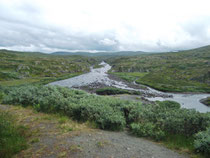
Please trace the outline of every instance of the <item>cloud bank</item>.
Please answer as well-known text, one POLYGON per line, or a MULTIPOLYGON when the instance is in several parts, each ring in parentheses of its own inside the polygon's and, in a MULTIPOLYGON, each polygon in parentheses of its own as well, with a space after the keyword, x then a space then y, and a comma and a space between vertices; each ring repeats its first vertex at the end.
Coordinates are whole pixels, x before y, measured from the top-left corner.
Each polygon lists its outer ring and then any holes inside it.
POLYGON ((92 52, 99 51, 116 51, 131 50, 135 51, 139 50, 144 51, 170 51, 194 48, 210 44, 210 2, 207 0, 178 0, 174 1, 164 0, 100 0, 14 0, 0 0, 0 48, 24 51, 39 51, 48 53, 61 50, 64 51, 75 51, 79 50, 92 52))

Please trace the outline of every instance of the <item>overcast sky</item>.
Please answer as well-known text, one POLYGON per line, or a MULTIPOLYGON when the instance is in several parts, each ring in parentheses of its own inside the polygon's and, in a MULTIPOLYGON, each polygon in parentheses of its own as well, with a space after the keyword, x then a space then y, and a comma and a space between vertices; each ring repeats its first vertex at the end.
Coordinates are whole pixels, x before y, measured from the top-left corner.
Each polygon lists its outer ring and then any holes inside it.
POLYGON ((194 48, 210 44, 210 0, 0 0, 0 49, 4 48, 8 49, 24 51, 39 51, 48 53, 61 50, 68 51, 80 50, 93 52, 98 51, 122 51, 126 50, 157 51, 168 51, 194 48))

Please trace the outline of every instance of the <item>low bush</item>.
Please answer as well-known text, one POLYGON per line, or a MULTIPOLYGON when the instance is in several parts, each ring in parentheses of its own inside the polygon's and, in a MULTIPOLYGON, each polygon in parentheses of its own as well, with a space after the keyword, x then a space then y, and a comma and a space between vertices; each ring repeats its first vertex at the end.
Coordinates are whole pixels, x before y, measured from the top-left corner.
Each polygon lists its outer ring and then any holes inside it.
POLYGON ((36 110, 49 113, 55 113, 59 112, 80 121, 93 121, 97 124, 99 128, 103 129, 114 130, 119 130, 124 128, 126 123, 124 115, 122 108, 127 102, 112 98, 101 97, 93 95, 89 95, 89 94, 83 91, 69 89, 60 87, 52 86, 38 86, 40 87, 32 86, 26 86, 22 87, 18 87, 11 90, 5 98, 4 96, 3 102, 9 104, 20 104, 24 106, 32 105, 36 110))
MULTIPOLYGON (((144 105, 138 102, 127 101, 109 97, 93 95, 87 93, 83 91, 54 86, 25 86, 23 87, 17 87, 5 92, 5 95, 3 99, 3 103, 10 104, 19 104, 23 106, 33 106, 38 111, 50 113, 60 113, 79 121, 88 121, 93 123, 98 127, 102 129, 113 130, 120 130, 126 127, 129 127, 132 133, 141 137, 149 137, 158 140, 167 139, 167 135, 171 137, 173 135, 180 136, 189 140, 197 133, 206 130, 206 128, 210 127, 210 113, 201 113, 194 110, 180 108, 179 104, 172 101, 156 102, 156 104, 148 105, 144 105)), ((203 141, 199 135, 206 135, 205 132, 196 136, 195 146, 197 150, 204 153, 208 151, 205 146, 203 141)))
POLYGON ((204 131, 197 133, 195 136, 194 146, 196 151, 202 153, 206 155, 210 155, 210 127, 208 128, 204 131))
POLYGON ((156 125, 166 132, 176 134, 182 134, 187 136, 191 136, 196 133, 200 131, 205 130, 209 125, 210 127, 210 117, 209 115, 200 113, 194 110, 184 109, 180 109, 178 105, 175 104, 178 104, 170 101, 166 101, 164 102, 159 102, 155 105, 149 105, 140 107, 136 107, 131 110, 129 115, 128 117, 130 122, 134 122, 141 123, 150 122, 156 125), (172 105, 169 104, 171 103, 172 105))
POLYGON ((181 108, 180 104, 174 101, 161 101, 163 102, 158 101, 157 102, 161 108, 170 109, 180 109, 181 108))
POLYGON ((13 117, 7 113, 0 111, 0 157, 3 158, 9 158, 13 156, 13 155, 26 148, 27 147, 25 135, 26 129, 25 128, 21 126, 17 126, 14 122, 13 117))
POLYGON ((2 92, 0 92, 0 104, 5 94, 2 92))
POLYGON ((109 95, 124 94, 139 95, 142 93, 138 91, 127 90, 118 88, 110 87, 104 87, 106 88, 101 88, 96 90, 96 94, 101 95, 109 95))

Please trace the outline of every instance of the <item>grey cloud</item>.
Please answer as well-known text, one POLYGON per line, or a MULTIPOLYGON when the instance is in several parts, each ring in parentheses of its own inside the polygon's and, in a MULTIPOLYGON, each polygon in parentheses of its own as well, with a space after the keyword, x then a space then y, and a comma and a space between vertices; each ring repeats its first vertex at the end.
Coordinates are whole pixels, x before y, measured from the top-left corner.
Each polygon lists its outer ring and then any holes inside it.
MULTIPOLYGON (((24 3, 20 3, 11 7, 9 7, 0 3, 0 47, 1 47, 25 50, 51 52, 55 50, 90 50, 107 51, 130 50, 155 51, 167 51, 185 49, 193 48, 198 47, 204 45, 210 44, 210 37, 207 36, 207 31, 210 27, 210 17, 207 16, 201 19, 196 19, 192 20, 180 25, 183 30, 191 37, 190 40, 184 42, 180 44, 173 43, 171 45, 167 43, 160 39, 155 42, 156 43, 146 44, 141 41, 133 43, 131 42, 128 43, 122 42, 118 39, 115 31, 109 30, 101 32, 85 34, 80 32, 76 32, 70 29, 68 30, 47 24, 41 17, 42 15, 42 10, 34 4, 25 1, 24 3)), ((131 26, 127 25, 125 28, 131 31, 135 29, 131 26)))

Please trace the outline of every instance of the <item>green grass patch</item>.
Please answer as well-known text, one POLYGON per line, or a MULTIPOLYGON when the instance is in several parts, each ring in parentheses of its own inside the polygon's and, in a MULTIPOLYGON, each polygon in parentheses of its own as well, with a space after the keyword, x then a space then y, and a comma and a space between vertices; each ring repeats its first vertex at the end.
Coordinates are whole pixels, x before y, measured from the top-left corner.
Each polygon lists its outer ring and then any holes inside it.
POLYGON ((27 129, 25 127, 16 125, 13 117, 9 114, 2 111, 0 111, 0 157, 3 158, 11 158, 11 157, 27 147, 26 136, 27 129))
POLYGON ((163 141, 163 142, 168 148, 178 150, 192 152, 194 152, 194 137, 192 136, 188 137, 180 134, 170 134, 168 133, 163 141))
POLYGON ((140 78, 141 78, 147 74, 147 73, 132 72, 109 72, 112 74, 116 75, 121 78, 129 82, 131 82, 135 81, 140 78))

